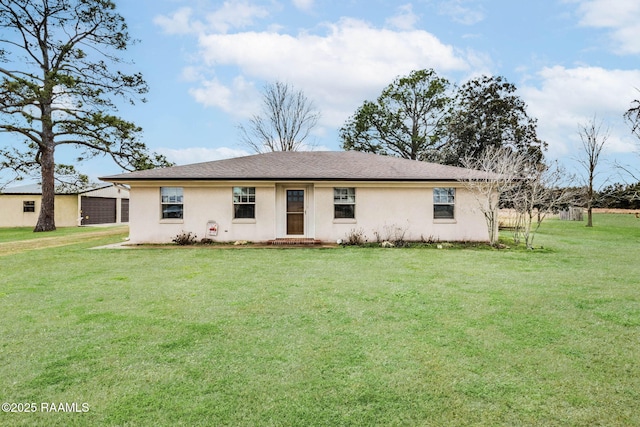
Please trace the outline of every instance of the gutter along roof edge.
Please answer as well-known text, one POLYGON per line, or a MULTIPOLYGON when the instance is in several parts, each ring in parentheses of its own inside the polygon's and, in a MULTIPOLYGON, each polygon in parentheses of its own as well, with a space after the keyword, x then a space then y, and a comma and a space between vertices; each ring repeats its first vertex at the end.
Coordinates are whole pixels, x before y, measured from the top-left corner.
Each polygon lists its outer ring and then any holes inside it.
POLYGON ((185 177, 157 178, 131 178, 99 177, 100 180, 117 183, 135 182, 172 181, 192 181, 213 182, 236 181, 240 182, 249 181, 257 181, 266 182, 270 181, 281 182, 294 182, 298 181, 315 182, 329 182, 334 181, 357 182, 436 182, 440 181, 457 182, 467 181, 464 179, 440 178, 347 178, 343 177, 329 178, 279 177, 273 178, 257 177, 247 177, 239 178, 235 177, 221 178, 185 177))

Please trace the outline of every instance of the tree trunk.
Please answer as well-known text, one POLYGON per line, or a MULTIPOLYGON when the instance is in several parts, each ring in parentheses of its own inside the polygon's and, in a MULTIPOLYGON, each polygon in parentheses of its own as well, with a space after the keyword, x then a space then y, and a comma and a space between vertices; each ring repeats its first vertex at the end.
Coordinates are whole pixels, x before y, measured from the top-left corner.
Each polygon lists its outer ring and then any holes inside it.
MULTIPOLYGON (((41 188, 42 192, 40 213, 35 227, 33 232, 41 232, 52 231, 56 229, 55 222, 55 160, 54 156, 55 146, 52 115, 51 99, 53 99, 53 82, 47 80, 47 73, 45 73, 44 97, 40 101, 42 128, 42 138, 36 158, 41 170, 41 188)), ((45 58, 47 63, 49 58, 45 58)))
POLYGON ((588 193, 587 210, 587 222, 586 227, 593 227, 592 211, 592 207, 594 199, 593 180, 593 172, 590 173, 588 193))
POLYGON ((485 212, 485 218, 487 223, 490 245, 495 246, 497 242, 498 238, 498 216, 497 211, 491 211, 489 212, 485 212))
POLYGON ((40 164, 41 168, 42 191, 41 206, 37 223, 35 227, 34 232, 52 231, 56 229, 55 222, 55 214, 54 210, 55 196, 55 185, 54 172, 55 168, 54 151, 54 147, 49 147, 41 150, 40 164))

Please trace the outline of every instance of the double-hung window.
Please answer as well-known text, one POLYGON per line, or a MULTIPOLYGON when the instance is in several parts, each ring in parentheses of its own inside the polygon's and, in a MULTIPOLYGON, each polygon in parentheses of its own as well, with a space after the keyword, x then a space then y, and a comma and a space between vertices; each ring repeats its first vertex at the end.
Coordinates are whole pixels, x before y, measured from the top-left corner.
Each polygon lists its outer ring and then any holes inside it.
POLYGON ((184 210, 183 203, 183 187, 161 187, 161 201, 162 219, 182 219, 184 210))
POLYGON ((255 201, 256 203, 255 187, 233 187, 234 218, 237 219, 255 219, 255 201))
POLYGON ((334 188, 334 219, 355 219, 355 188, 334 188))
POLYGON ((434 188, 433 193, 434 219, 454 219, 455 203, 455 188, 434 188))

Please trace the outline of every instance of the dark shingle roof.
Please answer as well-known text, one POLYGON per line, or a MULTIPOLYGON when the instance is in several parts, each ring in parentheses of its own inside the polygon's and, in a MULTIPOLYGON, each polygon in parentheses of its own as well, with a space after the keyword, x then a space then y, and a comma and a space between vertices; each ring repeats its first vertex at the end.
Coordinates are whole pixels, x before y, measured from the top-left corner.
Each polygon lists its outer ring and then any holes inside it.
POLYGON ((310 180, 383 181, 424 181, 478 179, 486 179, 485 173, 462 168, 353 151, 309 151, 307 152, 273 152, 215 161, 141 171, 104 177, 99 179, 114 182, 128 182, 150 180, 310 180))

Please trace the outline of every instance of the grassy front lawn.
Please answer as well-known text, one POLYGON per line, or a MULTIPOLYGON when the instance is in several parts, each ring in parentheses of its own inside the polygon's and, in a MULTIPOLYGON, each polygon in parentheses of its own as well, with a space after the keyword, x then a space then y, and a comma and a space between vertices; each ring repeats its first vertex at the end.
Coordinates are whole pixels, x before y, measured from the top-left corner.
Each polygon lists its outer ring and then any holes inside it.
POLYGON ((416 249, 337 248, 333 249, 182 249, 86 250, 98 241, 0 256, 0 397, 2 402, 67 403, 89 404, 87 413, 0 413, 0 425, 188 425, 303 425, 577 425, 640 425, 640 221, 631 215, 598 215, 593 230, 580 223, 550 221, 535 240, 539 250, 416 249))

